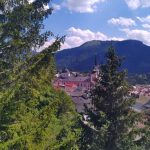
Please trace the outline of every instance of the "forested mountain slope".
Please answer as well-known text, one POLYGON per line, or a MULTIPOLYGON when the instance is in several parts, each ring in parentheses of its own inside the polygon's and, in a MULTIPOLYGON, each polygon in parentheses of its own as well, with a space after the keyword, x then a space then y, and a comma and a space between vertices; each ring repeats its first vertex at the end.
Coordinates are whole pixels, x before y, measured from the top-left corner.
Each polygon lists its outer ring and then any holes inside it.
POLYGON ((96 56, 97 62, 100 63, 104 63, 105 55, 106 52, 108 48, 112 45, 116 48, 118 56, 119 55, 125 57, 125 60, 123 64, 123 68, 128 69, 129 73, 143 73, 150 72, 150 46, 144 45, 142 42, 134 40, 127 40, 123 41, 90 41, 78 47, 70 49, 68 49, 57 52, 56 56, 57 66, 58 69, 65 67, 72 69, 72 70, 89 72, 92 68, 94 64, 94 60, 96 56))

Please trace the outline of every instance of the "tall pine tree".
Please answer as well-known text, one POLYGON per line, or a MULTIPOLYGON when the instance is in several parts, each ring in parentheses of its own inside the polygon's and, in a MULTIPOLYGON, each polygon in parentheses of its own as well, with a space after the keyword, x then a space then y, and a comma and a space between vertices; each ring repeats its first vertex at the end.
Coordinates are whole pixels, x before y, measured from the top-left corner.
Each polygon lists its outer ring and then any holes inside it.
POLYGON ((27 58, 31 56, 32 52, 32 51, 37 49, 45 43, 50 36, 53 36, 53 33, 49 31, 43 32, 41 31, 45 28, 44 27, 43 21, 51 14, 53 9, 50 7, 49 9, 45 9, 45 6, 48 5, 51 0, 35 0, 31 3, 29 3, 29 0, 1 0, 0 3, 0 50, 1 60, 6 62, 9 63, 11 68, 25 60, 27 58))
POLYGON ((54 36, 50 31, 43 33, 44 26, 43 22, 46 17, 51 14, 52 8, 46 10, 44 6, 48 4, 51 0, 34 0, 33 3, 28 3, 28 0, 0 0, 0 53, 1 57, 0 64, 0 150, 49 150, 56 149, 54 150, 63 149, 68 150, 77 148, 76 140, 77 142, 78 129, 75 127, 78 120, 78 116, 75 110, 73 103, 69 97, 62 91, 57 90, 53 88, 52 83, 55 73, 54 52, 60 48, 63 38, 57 38, 53 44, 36 55, 31 55, 33 49, 36 49, 43 45, 49 36, 54 36))
POLYGON ((132 107, 135 103, 135 99, 130 96, 131 87, 125 79, 126 75, 126 71, 120 69, 122 62, 122 58, 116 55, 115 49, 111 46, 108 51, 106 57, 106 64, 101 65, 99 78, 94 88, 91 92, 91 96, 93 107, 93 109, 88 109, 87 112, 88 118, 87 122, 83 122, 83 134, 81 140, 81 149, 92 150, 136 150, 147 149, 147 143, 143 141, 146 140, 145 130, 139 127, 140 123, 144 124, 140 114, 134 111, 132 107))
POLYGON ((23 66, 24 67, 20 66, 11 74, 12 78, 11 82, 7 81, 4 83, 5 88, 0 91, 0 149, 5 150, 39 150, 64 149, 69 150, 72 148, 76 148, 77 133, 78 133, 76 125, 78 119, 73 103, 69 97, 65 93, 61 91, 57 91, 52 87, 51 83, 54 76, 54 60, 52 52, 57 50, 60 45, 60 41, 58 40, 45 50, 29 59, 23 66))

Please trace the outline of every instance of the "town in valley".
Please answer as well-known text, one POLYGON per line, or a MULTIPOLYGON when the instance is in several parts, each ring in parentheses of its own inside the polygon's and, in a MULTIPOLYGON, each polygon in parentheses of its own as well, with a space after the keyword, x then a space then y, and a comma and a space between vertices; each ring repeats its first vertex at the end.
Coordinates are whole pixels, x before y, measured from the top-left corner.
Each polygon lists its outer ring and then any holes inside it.
MULTIPOLYGON (((71 71, 67 68, 65 68, 60 71, 59 70, 55 76, 55 81, 54 79, 53 84, 56 89, 60 89, 65 91, 69 96, 71 96, 74 103, 76 107, 76 109, 79 113, 83 113, 85 110, 85 105, 89 107, 92 107, 92 105, 90 97, 90 91, 95 85, 97 81, 100 76, 100 65, 98 65, 95 63, 92 70, 88 73, 82 73, 71 71)), ((146 113, 146 115, 150 116, 150 85, 140 85, 136 84, 138 85, 134 85, 131 92, 130 93, 135 99, 136 97, 136 102, 134 106, 133 107, 134 110, 138 112, 142 112, 146 113)))

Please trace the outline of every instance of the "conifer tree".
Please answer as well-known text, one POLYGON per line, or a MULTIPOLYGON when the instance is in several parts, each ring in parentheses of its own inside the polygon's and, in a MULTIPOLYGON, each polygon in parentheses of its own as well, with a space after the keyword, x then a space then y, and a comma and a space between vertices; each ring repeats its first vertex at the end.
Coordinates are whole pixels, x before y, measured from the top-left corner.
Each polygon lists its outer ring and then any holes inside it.
POLYGON ((43 20, 52 12, 52 8, 46 10, 43 6, 48 4, 51 0, 34 0, 32 4, 27 0, 0 0, 0 67, 0 150, 49 150, 56 149, 54 150, 63 149, 68 150, 73 149, 77 149, 77 144, 76 144, 78 132, 77 126, 78 117, 73 104, 70 98, 63 91, 57 90, 51 85, 54 78, 55 72, 54 53, 59 49, 64 38, 56 38, 55 42, 38 54, 31 55, 33 49, 36 49, 43 45, 49 36, 54 36, 50 31, 44 33, 41 31, 44 27, 43 20))
POLYGON ((31 150, 60 149, 64 149, 69 150, 76 147, 77 133, 77 129, 76 125, 78 118, 73 104, 71 100, 65 93, 61 91, 57 91, 52 87, 51 83, 54 76, 54 67, 53 69, 54 60, 52 52, 57 50, 60 45, 60 41, 58 40, 49 47, 40 53, 34 56, 25 62, 26 64, 15 69, 13 73, 11 73, 12 78, 11 83, 7 84, 10 80, 5 82, 5 88, 0 93, 0 149, 9 150, 20 150, 24 149, 31 150))
MULTIPOLYGON (((143 141, 146 140, 145 128, 139 128, 140 123, 144 124, 140 114, 134 111, 132 107, 135 103, 135 99, 130 96, 131 87, 125 79, 126 75, 126 71, 121 69, 122 59, 116 54, 115 49, 111 46, 108 51, 106 57, 106 64, 101 65, 99 78, 95 86, 91 92, 91 96, 93 107, 93 109, 87 109, 87 115, 89 116, 87 122, 83 122, 83 134, 81 138, 81 149, 92 150, 137 150, 146 149, 147 143, 143 141)), ((147 139, 148 142, 148 136, 147 139)))
POLYGON ((1 60, 5 61, 5 62, 9 63, 11 68, 15 65, 17 65, 23 61, 27 58, 31 56, 33 50, 35 50, 42 46, 45 42, 51 36, 53 36, 53 33, 49 31, 43 32, 42 33, 42 29, 44 29, 44 26, 43 21, 51 14, 53 9, 50 6, 49 9, 45 9, 45 6, 48 5, 51 0, 33 0, 31 4, 29 0, 1 0, 0 3, 0 50, 1 60))

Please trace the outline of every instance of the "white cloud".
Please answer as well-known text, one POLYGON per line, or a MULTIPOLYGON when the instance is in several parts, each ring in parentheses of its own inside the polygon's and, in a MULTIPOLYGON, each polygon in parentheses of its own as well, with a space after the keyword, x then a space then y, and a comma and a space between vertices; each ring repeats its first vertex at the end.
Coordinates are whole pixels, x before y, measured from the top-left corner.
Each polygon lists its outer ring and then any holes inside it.
MULTIPOLYGON (((48 3, 47 5, 43 5, 43 6, 45 10, 49 9, 48 3)), ((30 5, 32 3, 36 0, 27 0, 30 5)))
POLYGON ((63 6, 68 8, 70 11, 74 11, 82 13, 93 13, 96 9, 96 4, 100 3, 98 2, 103 2, 107 0, 65 0, 63 4, 63 6))
POLYGON ((146 29, 149 29, 150 31, 150 24, 143 24, 142 27, 146 29))
MULTIPOLYGON (((110 37, 105 34, 101 32, 94 32, 88 29, 86 30, 79 29, 79 28, 72 27, 67 30, 67 36, 65 40, 65 43, 61 45, 61 50, 75 47, 79 46, 83 44, 88 41, 95 40, 102 40, 100 41, 112 40, 121 41, 125 39, 121 38, 115 37, 110 37)), ((45 43, 43 47, 42 47, 37 51, 40 51, 52 44, 54 41, 54 39, 51 40, 45 43)))
POLYGON ((79 46, 88 41, 95 40, 99 40, 103 41, 108 40, 119 40, 119 41, 123 40, 123 38, 111 37, 110 37, 105 34, 101 32, 94 32, 88 29, 86 30, 79 29, 79 28, 72 27, 67 30, 68 36, 67 35, 66 40, 64 44, 61 49, 63 49, 75 47, 79 46))
POLYGON ((149 15, 145 17, 137 17, 138 20, 142 23, 142 27, 146 29, 150 30, 150 15, 149 15))
POLYGON ((137 17, 137 19, 143 23, 149 23, 150 25, 150 14, 149 16, 143 17, 137 17))
POLYGON ((39 48, 39 50, 37 47, 37 52, 39 52, 50 46, 55 40, 56 39, 52 39, 50 40, 45 42, 44 45, 39 48))
POLYGON ((62 49, 66 48, 70 48, 74 47, 79 46, 84 43, 91 40, 106 40, 109 38, 106 35, 100 32, 95 32, 95 33, 89 30, 82 30, 78 28, 71 27, 71 29, 70 27, 67 31, 68 35, 66 38, 66 41, 64 45, 63 44, 62 49))
POLYGON ((35 0, 28 0, 29 4, 33 3, 35 0))
POLYGON ((136 25, 135 21, 130 18, 118 17, 120 18, 112 18, 109 20, 108 21, 109 24, 117 25, 126 26, 124 27, 135 26, 136 25))
POLYGON ((141 0, 141 3, 142 7, 150 7, 150 1, 148 0, 141 0))
POLYGON ((133 29, 135 30, 125 29, 121 29, 122 31, 126 33, 127 37, 128 38, 142 41, 144 43, 150 46, 150 37, 149 39, 150 35, 150 32, 145 30, 133 29))
POLYGON ((134 10, 135 9, 137 9, 141 7, 143 8, 148 7, 150 7, 150 1, 148 0, 125 0, 126 4, 127 2, 128 7, 134 10))
POLYGON ((138 9, 136 8, 140 7, 141 3, 140 4, 140 0, 125 0, 125 1, 127 4, 129 8, 134 9, 138 9))
POLYGON ((47 10, 49 9, 49 5, 44 5, 44 9, 47 10))
POLYGON ((80 37, 85 40, 87 40, 91 38, 92 39, 97 39, 95 38, 101 39, 105 39, 103 40, 107 39, 107 36, 104 34, 100 32, 95 32, 95 33, 88 29, 86 30, 82 30, 78 28, 72 27, 67 30, 69 36, 75 36, 80 37))
POLYGON ((60 5, 53 3, 52 6, 55 12, 56 11, 61 9, 61 5, 60 5))

